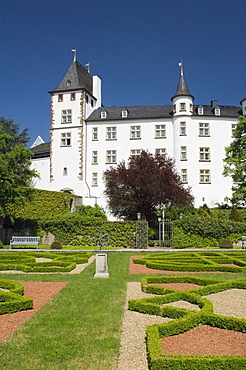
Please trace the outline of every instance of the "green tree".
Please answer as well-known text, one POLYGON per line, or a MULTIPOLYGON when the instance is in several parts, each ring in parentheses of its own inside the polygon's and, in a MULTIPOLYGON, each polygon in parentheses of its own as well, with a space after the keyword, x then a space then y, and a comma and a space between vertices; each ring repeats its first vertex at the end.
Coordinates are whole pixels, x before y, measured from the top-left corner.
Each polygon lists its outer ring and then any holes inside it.
POLYGON ((229 146, 225 148, 226 154, 224 161, 224 167, 223 176, 230 176, 232 179, 234 184, 232 188, 233 194, 232 199, 232 203, 237 204, 246 205, 246 117, 240 116, 236 129, 234 133, 234 139, 229 146))
POLYGON ((12 144, 14 146, 22 144, 25 146, 26 146, 30 139, 29 135, 28 134, 28 128, 25 128, 20 134, 19 132, 20 124, 14 123, 14 120, 12 119, 8 119, 1 117, 0 118, 0 126, 2 126, 3 130, 5 133, 10 135, 13 137, 12 144))
POLYGON ((149 221, 157 211, 167 205, 172 206, 182 206, 192 204, 193 198, 188 190, 184 188, 181 182, 180 177, 174 168, 174 161, 170 158, 165 158, 161 156, 155 156, 143 150, 140 155, 135 157, 131 157, 127 165, 124 160, 115 167, 111 167, 104 172, 105 190, 105 194, 108 200, 108 205, 111 212, 114 216, 128 220, 136 220, 137 213, 141 213, 141 217, 149 221))
POLYGON ((30 189, 28 187, 33 177, 38 177, 36 171, 30 169, 32 152, 25 148, 23 144, 19 145, 14 144, 16 138, 4 132, 3 128, 0 124, 0 217, 4 218, 6 215, 6 205, 10 203, 17 203, 19 204, 24 203, 28 195, 30 189), (26 192, 21 191, 21 187, 26 187, 26 192))

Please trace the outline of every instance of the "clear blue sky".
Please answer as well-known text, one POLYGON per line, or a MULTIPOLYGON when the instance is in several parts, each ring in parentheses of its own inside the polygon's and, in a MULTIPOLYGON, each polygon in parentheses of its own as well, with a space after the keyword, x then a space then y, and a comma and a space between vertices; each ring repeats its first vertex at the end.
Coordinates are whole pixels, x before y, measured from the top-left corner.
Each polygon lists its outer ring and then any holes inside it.
POLYGON ((1 52, 0 65, 1 80, 0 101, 0 116, 14 119, 16 123, 21 123, 21 129, 28 127, 32 142, 40 134, 45 141, 49 141, 50 107, 50 91, 58 86, 73 60, 72 48, 77 48, 77 59, 82 64, 91 63, 91 74, 98 74, 102 79, 103 105, 108 106, 171 104, 170 99, 176 90, 179 77, 178 61, 183 60, 186 82, 191 93, 195 98, 194 104, 210 104, 211 99, 218 99, 220 105, 238 105, 246 95, 246 0, 238 0, 88 0, 0 0, 0 48, 1 52))

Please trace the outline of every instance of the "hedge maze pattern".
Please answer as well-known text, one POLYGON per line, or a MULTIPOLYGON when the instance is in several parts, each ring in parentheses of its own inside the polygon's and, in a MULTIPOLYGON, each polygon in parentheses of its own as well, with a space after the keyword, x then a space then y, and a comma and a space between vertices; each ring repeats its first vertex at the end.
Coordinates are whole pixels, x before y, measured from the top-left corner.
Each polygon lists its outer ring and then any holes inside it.
POLYGON ((228 253, 224 252, 209 252, 205 251, 203 252, 170 253, 148 254, 143 258, 139 258, 133 259, 134 263, 143 264, 149 268, 162 270, 175 271, 189 271, 200 272, 207 271, 236 272, 246 272, 246 252, 232 252, 228 253))
POLYGON ((173 319, 173 320, 163 324, 157 324, 147 327, 147 349, 149 366, 151 370, 172 369, 179 370, 183 369, 202 370, 215 369, 215 370, 238 369, 246 369, 246 356, 214 356, 212 355, 200 356, 163 355, 160 338, 176 335, 187 331, 201 324, 246 333, 246 320, 237 318, 218 315, 213 314, 213 304, 207 299, 202 296, 220 292, 230 289, 246 289, 246 279, 239 279, 223 281, 216 279, 203 278, 187 275, 174 275, 170 276, 148 277, 142 280, 141 285, 143 292, 157 294, 155 297, 143 299, 129 300, 128 305, 128 309, 142 313, 156 315, 173 319), (191 283, 199 285, 199 287, 183 291, 167 288, 153 284, 163 284, 165 283, 191 283), (164 305, 182 300, 199 306, 199 311, 164 305))
POLYGON ((92 252, 46 252, 19 252, 9 253, 0 253, 0 271, 13 270, 21 271, 26 273, 39 272, 69 272, 74 269, 75 269, 77 264, 82 264, 87 263, 89 258, 92 254, 92 252), (49 262, 37 262, 36 258, 46 258, 50 260, 49 262))
POLYGON ((22 284, 18 282, 9 280, 1 279, 0 280, 0 314, 13 313, 19 311, 31 309, 33 308, 33 301, 31 298, 23 297, 24 292, 24 288, 22 284))

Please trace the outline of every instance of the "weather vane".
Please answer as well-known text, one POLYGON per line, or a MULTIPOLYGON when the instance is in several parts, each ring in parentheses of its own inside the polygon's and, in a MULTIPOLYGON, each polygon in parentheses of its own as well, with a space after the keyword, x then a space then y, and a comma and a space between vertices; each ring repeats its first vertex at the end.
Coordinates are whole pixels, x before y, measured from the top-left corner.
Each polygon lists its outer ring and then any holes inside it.
POLYGON ((72 52, 74 52, 74 58, 73 60, 75 63, 76 59, 76 55, 77 49, 71 49, 72 52))

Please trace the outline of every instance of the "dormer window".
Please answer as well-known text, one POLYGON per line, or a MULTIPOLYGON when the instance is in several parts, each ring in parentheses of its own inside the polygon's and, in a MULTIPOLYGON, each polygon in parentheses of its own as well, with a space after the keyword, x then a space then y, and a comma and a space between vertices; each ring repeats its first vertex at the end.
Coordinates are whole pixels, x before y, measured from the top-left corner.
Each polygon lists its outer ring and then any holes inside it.
POLYGON ((201 106, 199 106, 198 109, 198 115, 203 115, 204 113, 204 108, 201 106))
POLYGON ((123 108, 121 114, 122 118, 126 118, 128 116, 128 112, 126 108, 123 108))
POLYGON ((216 116, 220 116, 220 108, 218 107, 216 107, 214 111, 214 113, 216 116))
POLYGON ((186 104, 184 103, 180 103, 180 111, 186 111, 186 104))
POLYGON ((103 119, 107 118, 107 114, 106 110, 102 110, 101 113, 101 118, 103 119))

